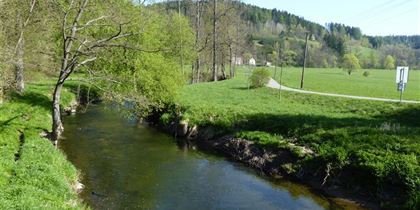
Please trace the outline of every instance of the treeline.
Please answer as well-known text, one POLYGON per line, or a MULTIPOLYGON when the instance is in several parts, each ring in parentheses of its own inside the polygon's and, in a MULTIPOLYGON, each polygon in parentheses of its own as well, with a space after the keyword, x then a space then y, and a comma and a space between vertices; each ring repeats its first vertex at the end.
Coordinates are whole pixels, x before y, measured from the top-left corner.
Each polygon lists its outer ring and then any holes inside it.
POLYGON ((278 62, 274 59, 276 52, 275 43, 283 43, 282 51, 286 54, 287 64, 300 66, 303 62, 303 52, 306 33, 310 33, 309 40, 309 52, 307 65, 311 67, 341 67, 342 59, 345 54, 353 54, 357 59, 362 68, 389 68, 389 62, 385 61, 391 57, 395 65, 408 65, 414 68, 420 68, 419 60, 420 56, 419 48, 420 44, 419 36, 389 36, 379 37, 364 36, 360 28, 337 23, 329 23, 323 26, 287 12, 274 9, 272 10, 262 8, 255 6, 237 2, 240 6, 242 13, 242 19, 248 23, 247 25, 251 35, 250 45, 252 46, 249 50, 257 59, 260 64, 268 62, 278 62))
POLYGON ((370 42, 374 48, 378 48, 385 44, 391 45, 402 44, 414 49, 420 49, 420 35, 404 36, 399 35, 401 36, 383 36, 385 37, 377 36, 367 36, 370 42))

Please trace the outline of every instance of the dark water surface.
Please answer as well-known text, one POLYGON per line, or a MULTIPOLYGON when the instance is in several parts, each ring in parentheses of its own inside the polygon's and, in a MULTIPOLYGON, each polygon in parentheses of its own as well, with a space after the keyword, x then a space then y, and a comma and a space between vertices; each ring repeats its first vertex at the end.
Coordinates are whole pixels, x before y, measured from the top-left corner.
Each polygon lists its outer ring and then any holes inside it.
POLYGON ((161 133, 150 127, 137 125, 134 121, 121 116, 116 108, 107 108, 103 105, 90 107, 86 113, 65 117, 65 139, 60 142, 60 147, 67 155, 70 161, 81 171, 83 184, 85 188, 81 195, 85 202, 95 209, 178 209, 182 210, 195 209, 255 209, 259 210, 280 209, 326 209, 330 208, 328 201, 312 193, 305 187, 287 182, 274 181, 258 176, 254 171, 216 156, 196 151, 181 149, 171 136, 161 133))

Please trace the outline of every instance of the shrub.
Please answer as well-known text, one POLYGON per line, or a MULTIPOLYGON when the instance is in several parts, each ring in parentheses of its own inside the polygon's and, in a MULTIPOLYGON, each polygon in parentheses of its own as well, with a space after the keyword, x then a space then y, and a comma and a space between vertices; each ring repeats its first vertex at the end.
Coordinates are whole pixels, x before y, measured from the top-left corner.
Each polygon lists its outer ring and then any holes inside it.
POLYGON ((367 77, 371 74, 367 71, 364 71, 363 76, 365 77, 367 77))
POLYGON ((263 68, 258 68, 253 71, 252 74, 249 79, 250 81, 250 86, 253 88, 263 87, 269 82, 270 78, 270 73, 267 69, 263 68))

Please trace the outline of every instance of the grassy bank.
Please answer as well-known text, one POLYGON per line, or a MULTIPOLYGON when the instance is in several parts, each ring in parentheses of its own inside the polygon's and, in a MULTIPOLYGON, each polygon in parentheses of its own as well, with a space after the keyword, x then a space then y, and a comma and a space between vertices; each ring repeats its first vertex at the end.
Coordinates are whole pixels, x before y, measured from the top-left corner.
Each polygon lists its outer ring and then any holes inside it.
MULTIPOLYGON (((305 72, 304 89, 314 91, 362 96, 396 99, 399 99, 400 94, 397 90, 397 87, 395 81, 395 70, 375 70, 371 69, 367 70, 359 70, 349 75, 341 69, 307 68, 305 72), (369 72, 369 76, 366 77, 362 75, 365 71, 369 72)), ((402 98, 409 100, 420 100, 420 70, 410 70, 408 86, 402 98)), ((286 86, 294 88, 300 88, 301 72, 302 68, 286 67, 283 72, 282 82, 286 86)), ((280 81, 280 68, 277 68, 276 80, 280 81)), ((271 69, 274 77, 274 68, 269 68, 271 69)))
MULTIPOLYGON (((49 82, 37 82, 28 85, 24 95, 12 95, 9 100, 0 105, 0 209, 79 209, 83 208, 79 201, 76 192, 71 188, 77 179, 77 171, 73 165, 67 161, 64 155, 60 151, 55 148, 49 140, 39 137, 42 130, 51 130, 51 96, 53 85, 49 82)), ((67 90, 64 90, 62 97, 62 106, 68 106, 70 102, 75 100, 75 95, 67 90)))
MULTIPOLYGON (((201 127, 215 127, 219 136, 230 134, 256 141, 260 146, 275 147, 283 147, 288 143, 307 147, 314 151, 316 155, 303 156, 293 167, 288 166, 291 173, 297 175, 303 168, 307 175, 327 180, 326 185, 340 185, 365 192, 367 197, 374 197, 381 201, 382 206, 402 205, 407 208, 417 208, 420 201, 420 169, 419 165, 420 145, 420 107, 416 105, 355 100, 285 92, 279 97, 279 91, 267 88, 253 89, 248 90, 245 76, 241 75, 235 79, 214 83, 206 83, 187 86, 177 100, 182 112, 182 118, 192 124, 201 127)), ((164 114, 161 119, 165 122, 169 122, 170 114, 164 114)))

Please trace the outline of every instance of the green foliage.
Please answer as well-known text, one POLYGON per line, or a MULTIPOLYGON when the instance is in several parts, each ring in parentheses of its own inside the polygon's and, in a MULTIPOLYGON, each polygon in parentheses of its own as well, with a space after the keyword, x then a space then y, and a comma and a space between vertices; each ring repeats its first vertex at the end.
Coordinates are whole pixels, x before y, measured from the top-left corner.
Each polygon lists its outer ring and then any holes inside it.
POLYGON ((256 88, 263 87, 268 84, 268 83, 270 79, 270 72, 265 68, 256 68, 252 73, 249 79, 250 83, 250 85, 252 88, 256 88))
POLYGON ((343 60, 342 67, 346 70, 349 75, 351 75, 351 73, 361 68, 359 62, 359 61, 355 55, 351 53, 350 54, 346 54, 343 56, 343 60))
POLYGON ((133 9, 133 13, 138 15, 139 17, 134 24, 127 26, 129 31, 141 31, 141 33, 129 37, 126 44, 135 48, 139 48, 139 50, 133 50, 122 48, 115 48, 111 51, 106 51, 102 52, 94 64, 93 68, 97 70, 97 74, 102 76, 103 80, 96 81, 101 88, 105 88, 105 97, 112 100, 125 101, 127 100, 133 103, 139 115, 147 115, 152 109, 161 109, 166 105, 171 103, 176 96, 179 89, 185 82, 185 78, 181 69, 180 60, 182 58, 184 63, 190 63, 195 56, 192 49, 194 38, 192 31, 186 18, 178 15, 167 15, 149 10, 146 11, 133 9), (143 12, 147 12, 148 16, 141 15, 143 12))
POLYGON ((394 69, 395 67, 395 60, 391 55, 387 55, 384 60, 383 67, 383 68, 388 69, 394 69))
POLYGON ((364 71, 363 74, 364 77, 368 77, 370 75, 369 71, 364 71))

